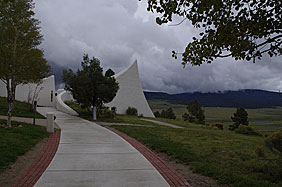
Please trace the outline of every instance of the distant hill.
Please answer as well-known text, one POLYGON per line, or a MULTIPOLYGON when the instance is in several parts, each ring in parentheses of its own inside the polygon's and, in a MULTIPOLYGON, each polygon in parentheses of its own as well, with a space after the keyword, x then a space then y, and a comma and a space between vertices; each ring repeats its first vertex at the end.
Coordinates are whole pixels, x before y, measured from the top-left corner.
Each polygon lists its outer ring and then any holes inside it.
POLYGON ((202 106, 211 107, 232 107, 255 108, 267 108, 278 107, 282 106, 282 94, 277 92, 272 92, 263 90, 245 89, 246 90, 232 91, 228 91, 213 93, 203 93, 197 92, 191 93, 169 94, 161 92, 144 92, 145 96, 148 100, 162 100, 167 101, 173 103, 183 104, 187 104, 196 98, 202 106))

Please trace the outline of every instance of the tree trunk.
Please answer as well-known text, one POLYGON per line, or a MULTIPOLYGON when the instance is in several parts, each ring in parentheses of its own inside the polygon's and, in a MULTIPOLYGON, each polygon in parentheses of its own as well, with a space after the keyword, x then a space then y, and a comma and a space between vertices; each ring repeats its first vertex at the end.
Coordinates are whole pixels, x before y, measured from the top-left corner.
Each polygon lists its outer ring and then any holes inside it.
POLYGON ((97 107, 95 106, 93 106, 93 120, 96 121, 97 119, 97 113, 96 115, 97 111, 97 107))
POLYGON ((8 117, 7 122, 7 126, 10 127, 11 127, 11 121, 12 113, 14 109, 15 94, 16 88, 16 87, 12 80, 7 80, 7 95, 8 107, 8 111, 7 115, 8 117))
POLYGON ((7 117, 8 115, 7 122, 7 126, 10 127, 11 127, 11 116, 12 110, 13 106, 12 108, 11 97, 11 86, 10 84, 11 80, 9 79, 8 78, 6 87, 7 89, 7 98, 8 106, 8 110, 7 117))

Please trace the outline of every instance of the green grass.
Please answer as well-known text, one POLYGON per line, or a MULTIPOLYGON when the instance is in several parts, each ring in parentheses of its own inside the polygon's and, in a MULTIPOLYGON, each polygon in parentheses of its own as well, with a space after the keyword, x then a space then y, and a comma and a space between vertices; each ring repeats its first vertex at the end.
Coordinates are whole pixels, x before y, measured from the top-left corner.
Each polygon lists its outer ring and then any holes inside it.
MULTIPOLYGON (((231 186, 282 186, 282 160, 272 162, 264 160, 258 158, 255 152, 256 146, 262 146, 268 157, 276 157, 264 146, 264 137, 243 135, 228 131, 215 130, 209 127, 186 123, 181 125, 186 127, 183 129, 177 129, 166 127, 156 126, 155 128, 126 126, 112 126, 112 128, 119 130, 140 141, 155 151, 165 153, 171 156, 179 162, 187 164, 192 168, 194 172, 209 176, 217 180, 221 184, 227 184, 231 186)), ((164 121, 169 122, 169 120, 161 120, 164 121)))
MULTIPOLYGON (((263 131, 276 131, 282 128, 282 108, 264 108, 260 109, 247 109, 247 110, 249 117, 250 125, 253 127, 263 131), (251 123, 254 122, 267 122, 263 124, 261 124, 251 123)), ((219 122, 223 123, 226 129, 231 123, 232 125, 231 116, 236 112, 236 108, 231 108, 211 107, 202 107, 205 111, 206 122, 208 123, 219 122)), ((153 111, 159 111, 172 107, 176 115, 178 120, 182 120, 182 116, 186 111, 187 113, 186 105, 178 104, 173 104, 165 101, 161 101, 151 100, 149 104, 153 111)))
MULTIPOLYGON (((22 155, 29 150, 37 143, 44 138, 49 136, 49 132, 48 134, 45 129, 39 126, 18 122, 12 122, 12 124, 21 124, 22 126, 23 127, 4 128, 0 128, 0 162, 0 172, 2 171, 10 165, 15 162, 18 156, 22 155)), ((6 123, 6 120, 0 120, 0 124, 6 123)))
MULTIPOLYGON (((115 119, 107 118, 101 117, 103 118, 98 118, 98 121, 114 123, 121 123, 134 124, 151 125, 157 125, 157 124, 150 122, 142 120, 135 116, 124 115, 120 115, 118 114, 115 119)), ((80 104, 70 101, 66 101, 64 102, 79 114, 79 116, 83 118, 91 121, 92 119, 92 114, 87 111, 87 109, 83 109, 78 105, 80 104)))
MULTIPOLYGON (((14 113, 13 111, 12 116, 17 117, 24 117, 33 118, 33 112, 30 111, 30 104, 23 102, 15 101, 14 109, 14 113)), ((3 97, 0 97, 0 115, 2 115, 7 116, 8 108, 8 106, 7 99, 3 97)), ((44 119, 45 117, 38 113, 36 114, 36 118, 39 118, 44 119)))
MULTIPOLYGON (((141 120, 135 116, 117 115, 116 120, 104 118, 98 120, 119 123, 142 124, 153 126, 155 128, 143 126, 142 127, 128 126, 113 126, 111 127, 121 131, 138 140, 152 149, 157 152, 162 152, 173 157, 177 161, 188 165, 196 172, 213 178, 219 181, 220 184, 227 184, 231 186, 282 186, 282 173, 281 160, 275 161, 268 161, 258 158, 255 152, 256 146, 261 146, 269 158, 276 157, 264 146, 264 137, 260 136, 249 136, 236 133, 229 131, 216 130, 210 127, 176 120, 163 119, 159 118, 157 120, 170 123, 184 127, 183 129, 178 129, 161 126, 154 123, 141 120)), ((79 113, 82 117, 91 119, 91 115, 87 111, 80 108, 77 104, 73 103, 71 107, 79 113)), ((227 112, 216 120, 225 118, 229 113, 227 112)), ((182 110, 180 106, 176 106, 175 112, 182 110)), ((260 114, 253 113, 258 116, 263 116, 260 114)), ((227 124, 232 122, 224 122, 227 124)), ((214 108, 210 110, 216 110, 214 108)))

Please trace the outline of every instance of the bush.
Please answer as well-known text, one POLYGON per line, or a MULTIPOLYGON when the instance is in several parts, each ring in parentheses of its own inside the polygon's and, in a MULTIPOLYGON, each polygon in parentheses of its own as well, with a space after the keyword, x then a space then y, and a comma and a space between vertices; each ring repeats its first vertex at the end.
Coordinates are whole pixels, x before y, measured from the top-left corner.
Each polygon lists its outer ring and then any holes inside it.
POLYGON ((244 125, 240 124, 239 127, 234 131, 237 133, 249 135, 253 135, 262 136, 261 132, 249 126, 244 125))
POLYGON ((211 124, 211 127, 217 128, 217 129, 221 130, 225 129, 223 127, 225 126, 221 123, 214 123, 216 124, 211 124))
POLYGON ((280 155, 281 158, 282 156, 282 128, 280 131, 272 133, 272 134, 265 139, 265 143, 268 148, 274 153, 280 155))
POLYGON ((106 107, 105 106, 101 107, 101 109, 99 111, 99 115, 98 113, 99 116, 97 117, 102 118, 112 118, 113 114, 113 112, 108 108, 110 107, 106 107))
POLYGON ((138 112, 136 108, 132 107, 128 107, 127 111, 126 109, 126 114, 128 115, 137 116, 138 114, 138 112))
POLYGON ((266 156, 265 155, 263 148, 261 146, 257 146, 255 150, 255 151, 258 156, 258 157, 262 158, 266 156))
POLYGON ((162 110, 160 114, 158 111, 154 112, 155 117, 159 117, 169 119, 176 119, 176 117, 175 113, 174 113, 172 108, 171 107, 166 110, 162 110))
POLYGON ((161 113, 160 115, 159 111, 155 111, 157 112, 154 112, 154 116, 157 118, 161 117, 161 113))

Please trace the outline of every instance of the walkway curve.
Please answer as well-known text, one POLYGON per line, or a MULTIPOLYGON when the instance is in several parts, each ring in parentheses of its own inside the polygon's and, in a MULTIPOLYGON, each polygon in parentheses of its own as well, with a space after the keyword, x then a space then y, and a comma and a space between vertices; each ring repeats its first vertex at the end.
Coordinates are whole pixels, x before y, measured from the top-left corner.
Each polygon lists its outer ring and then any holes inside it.
POLYGON ((55 108, 39 107, 38 111, 45 116, 47 112, 53 112, 57 118, 56 121, 61 130, 61 137, 58 150, 54 158, 49 166, 34 186, 37 186, 107 186, 113 186, 117 187, 128 186, 136 187, 140 186, 165 187, 169 185, 156 169, 146 158, 127 142, 113 132, 92 122, 57 111, 55 108))
POLYGON ((135 139, 115 129, 111 128, 108 128, 123 138, 139 151, 140 153, 144 155, 146 159, 148 159, 151 163, 160 173, 166 180, 169 184, 172 187, 181 187, 179 186, 187 187, 191 187, 191 185, 181 176, 171 167, 156 154, 149 149, 141 143, 135 139))

